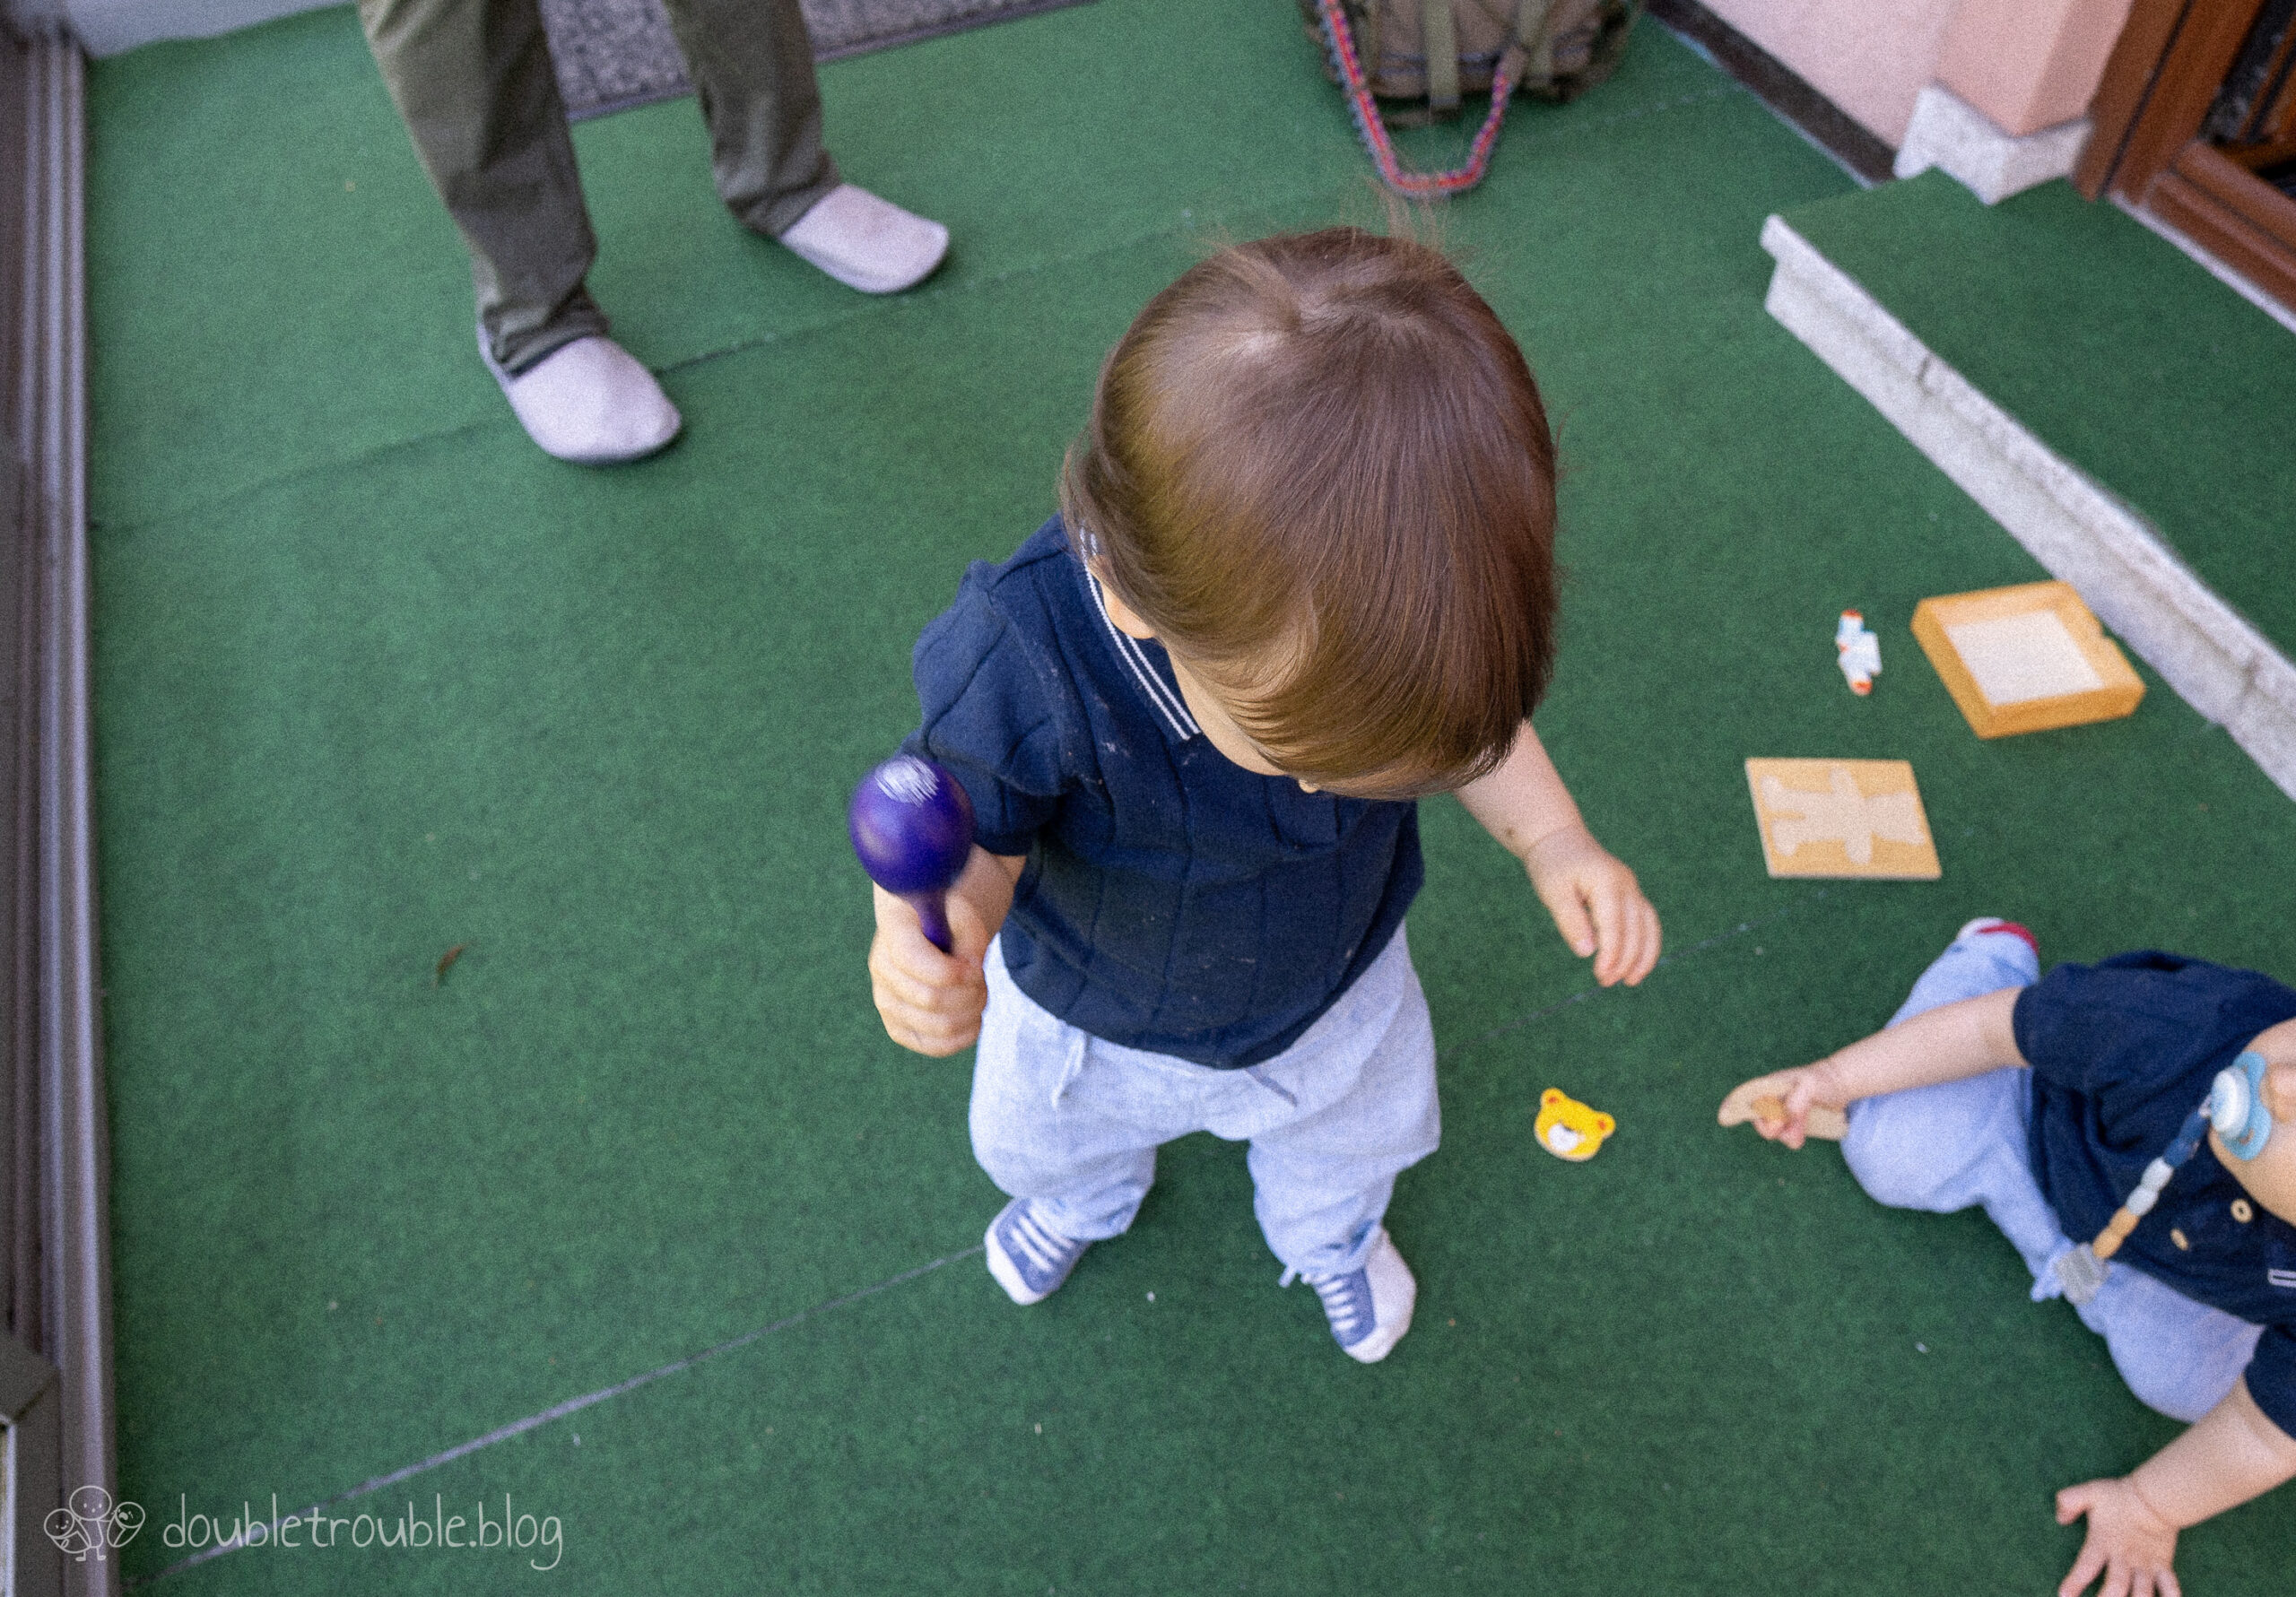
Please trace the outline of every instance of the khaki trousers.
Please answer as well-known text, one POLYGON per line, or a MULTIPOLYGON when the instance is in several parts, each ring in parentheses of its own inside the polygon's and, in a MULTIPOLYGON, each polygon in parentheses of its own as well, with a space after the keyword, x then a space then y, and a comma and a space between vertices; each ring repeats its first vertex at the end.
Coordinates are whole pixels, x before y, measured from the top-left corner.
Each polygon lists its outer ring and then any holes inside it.
MULTIPOLYGON (((426 169, 472 254, 480 327, 493 360, 516 376, 567 343, 609 328, 584 284, 597 250, 536 0, 359 0, 360 15, 376 60, 426 169)), ((735 217, 754 230, 773 237, 795 223, 839 181, 823 145, 812 53, 798 0, 665 0, 709 131, 716 188, 735 217)))

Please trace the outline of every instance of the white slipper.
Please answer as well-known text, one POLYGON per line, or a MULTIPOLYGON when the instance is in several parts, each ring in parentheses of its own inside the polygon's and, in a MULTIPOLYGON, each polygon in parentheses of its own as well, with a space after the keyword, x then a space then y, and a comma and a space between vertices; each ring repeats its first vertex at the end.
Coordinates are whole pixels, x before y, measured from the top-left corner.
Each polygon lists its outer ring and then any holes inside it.
POLYGON ((561 460, 589 465, 632 461, 657 453, 674 438, 682 427, 682 417, 649 371, 612 340, 596 334, 566 344, 523 374, 509 377, 490 356, 482 330, 481 352, 526 433, 542 450, 561 460))
POLYGON ((852 184, 842 184, 819 201, 794 225, 778 236, 778 242, 839 282, 868 294, 898 292, 922 281, 940 265, 949 247, 949 232, 944 225, 913 214, 852 184))

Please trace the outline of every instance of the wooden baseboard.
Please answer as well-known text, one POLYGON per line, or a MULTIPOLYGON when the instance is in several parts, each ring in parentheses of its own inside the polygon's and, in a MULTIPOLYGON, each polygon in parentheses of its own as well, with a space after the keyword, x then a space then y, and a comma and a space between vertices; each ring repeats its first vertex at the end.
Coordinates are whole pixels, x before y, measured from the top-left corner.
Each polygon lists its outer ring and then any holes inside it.
POLYGON ((2281 304, 2296 309, 2296 203, 2208 144, 2194 140, 2152 181, 2138 203, 2235 269, 2281 304))
POLYGON ((1704 53, 1868 187, 1892 179, 1895 151, 1789 69, 1697 0, 1648 0, 1649 16, 1704 53))

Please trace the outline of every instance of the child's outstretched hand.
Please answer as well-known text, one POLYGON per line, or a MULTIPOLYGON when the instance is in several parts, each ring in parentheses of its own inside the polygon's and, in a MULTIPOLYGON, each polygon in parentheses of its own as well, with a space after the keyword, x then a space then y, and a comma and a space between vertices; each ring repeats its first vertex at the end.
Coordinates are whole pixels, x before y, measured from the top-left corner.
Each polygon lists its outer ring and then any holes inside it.
POLYGON ((1663 937, 1657 911, 1641 891, 1633 872, 1600 845, 1583 825, 1572 824, 1545 835, 1526 850, 1522 857, 1535 889, 1552 916, 1565 941, 1579 957, 1595 956, 1594 976, 1601 985, 1638 985, 1657 963, 1663 937))
POLYGON ((947 894, 945 908, 953 950, 945 954, 924 936, 916 911, 902 899, 873 884, 875 928, 868 960, 874 1000, 889 1036, 903 1046, 935 1058, 955 1053, 976 1041, 987 999, 983 968, 987 946, 1002 925, 1022 860, 991 855, 976 846, 962 875, 947 894))
POLYGON ((1717 1116, 1723 1126, 1732 1126, 1751 1120, 1763 1139, 1780 1141, 1797 1151, 1813 1134, 1839 1140, 1844 1130, 1843 1114, 1850 1100, 1833 1078, 1828 1062, 1770 1073, 1742 1083, 1726 1096, 1717 1116))
POLYGON ((2097 1597, 2180 1597, 2180 1588, 2171 1567, 2179 1532, 2147 1504, 2128 1479, 2096 1480, 2059 1490, 2055 1500, 2057 1523, 2067 1525, 2085 1514, 2088 1522, 2083 1544, 2072 1569, 2058 1588, 2058 1597, 2079 1597, 2101 1574, 2104 1582, 2097 1597))

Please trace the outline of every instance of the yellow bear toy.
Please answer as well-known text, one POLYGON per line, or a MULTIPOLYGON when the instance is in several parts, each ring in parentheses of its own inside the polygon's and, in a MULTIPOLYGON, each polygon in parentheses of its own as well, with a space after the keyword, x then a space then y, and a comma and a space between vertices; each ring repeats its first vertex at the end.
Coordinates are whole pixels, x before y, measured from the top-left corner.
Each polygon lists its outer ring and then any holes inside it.
POLYGON ((1535 1123, 1535 1134, 1541 1146, 1558 1157, 1573 1162, 1591 1159, 1615 1128, 1615 1119, 1567 1097, 1561 1089, 1550 1088, 1540 1098, 1540 1112, 1535 1123))

